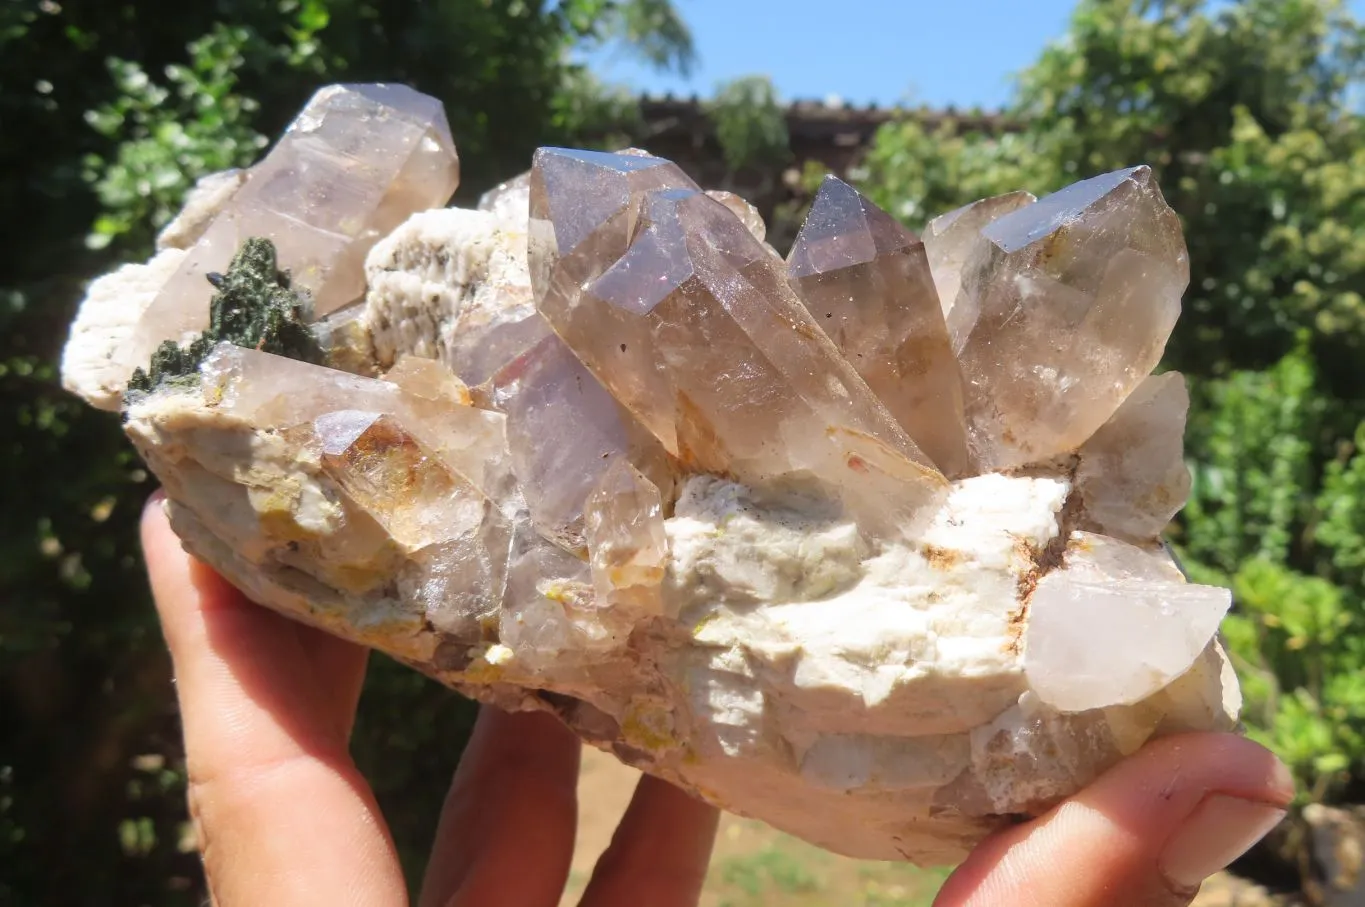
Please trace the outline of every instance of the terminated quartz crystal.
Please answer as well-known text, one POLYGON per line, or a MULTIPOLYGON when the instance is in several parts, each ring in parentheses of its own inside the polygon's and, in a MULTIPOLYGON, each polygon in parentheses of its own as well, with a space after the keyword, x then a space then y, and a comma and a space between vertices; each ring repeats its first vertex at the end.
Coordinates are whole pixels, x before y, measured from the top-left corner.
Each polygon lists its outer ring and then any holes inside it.
POLYGON ((318 441, 323 471, 337 482, 342 490, 384 526, 389 535, 406 548, 416 550, 446 540, 448 531, 457 533, 472 519, 478 521, 480 497, 472 488, 462 493, 458 480, 394 420, 382 414, 353 410, 340 410, 325 414, 312 423, 313 432, 318 441))
POLYGON ((968 467, 960 376, 922 242, 844 181, 829 175, 822 183, 788 258, 789 273, 805 306, 905 430, 945 474, 962 475, 968 467))
POLYGON ((222 344, 203 365, 203 399, 220 425, 249 426, 267 432, 275 452, 261 468, 267 475, 291 459, 295 464, 274 480, 274 491, 252 485, 253 504, 261 516, 258 531, 287 545, 286 563, 294 563, 318 580, 345 588, 372 588, 388 579, 396 584, 411 607, 438 629, 470 633, 480 618, 496 613, 501 599, 516 491, 505 447, 504 415, 470 407, 468 390, 444 368, 425 361, 404 362, 391 373, 392 381, 363 378, 273 355, 222 344))
POLYGON ((979 200, 932 219, 926 227, 923 237, 924 246, 944 315, 948 315, 956 300, 960 289, 961 275, 981 229, 1000 217, 1037 200, 1030 192, 1017 191, 1003 195, 979 200))
POLYGON ((522 653, 526 664, 549 671, 566 664, 576 667, 606 645, 619 641, 616 636, 604 630, 598 617, 589 568, 582 560, 547 541, 527 522, 518 527, 512 543, 505 596, 498 629, 498 639, 509 651, 522 653))
POLYGON ((638 198, 647 191, 671 188, 697 189, 695 185, 677 166, 668 161, 643 154, 612 154, 543 148, 537 152, 530 180, 529 263, 538 306, 554 322, 550 313, 569 312, 576 304, 583 287, 624 254, 631 241, 638 198))
POLYGON ((1216 634, 1229 592, 1186 582, 1158 537, 1189 491, 1181 444, 1188 398, 1179 374, 1150 375, 1174 322, 1188 271, 1180 228, 1145 167, 1098 176, 1036 201, 1024 192, 978 202, 930 222, 922 244, 843 181, 826 181, 787 261, 762 242, 762 223, 743 199, 698 188, 677 166, 648 154, 540 150, 531 171, 486 195, 479 210, 434 209, 452 190, 454 160, 439 109, 402 90, 363 86, 322 92, 251 177, 209 180, 151 264, 128 266, 92 284, 64 357, 64 382, 103 407, 120 402, 109 353, 130 337, 143 347, 198 325, 208 282, 181 273, 234 227, 276 236, 280 262, 332 312, 306 328, 281 280, 249 280, 244 257, 229 272, 234 333, 217 326, 184 350, 166 350, 123 403, 127 432, 166 489, 170 521, 187 548, 263 605, 392 655, 456 689, 503 708, 551 710, 588 742, 710 801, 851 856, 953 864, 994 828, 1051 807, 1160 734, 1236 727, 1238 686, 1216 634), (307 363, 264 352, 266 312, 288 327, 307 363))
POLYGON ((395 416, 420 436, 422 443, 493 498, 503 489, 510 488, 510 458, 505 449, 505 415, 473 407, 467 390, 452 375, 438 380, 417 362, 394 369, 387 380, 374 380, 314 366, 281 357, 223 344, 214 351, 202 368, 207 396, 220 412, 229 413, 263 427, 280 428, 310 420, 337 408, 338 400, 349 404, 346 408, 395 416))
POLYGON ((604 474, 585 504, 586 524, 593 578, 598 599, 616 608, 647 613, 660 613, 663 609, 661 587, 668 565, 668 545, 664 522, 662 498, 658 487, 623 458, 618 458, 604 474))
POLYGON ((637 466, 665 488, 672 489, 671 466, 663 449, 601 385, 557 336, 547 338, 498 373, 493 381, 495 403, 507 414, 507 430, 513 466, 532 516, 541 531, 570 550, 584 551, 584 502, 603 476, 619 461, 637 466))
POLYGON ((223 271, 242 242, 250 236, 266 236, 276 243, 280 264, 290 272, 295 285, 310 291, 316 315, 322 316, 360 297, 365 290, 364 257, 370 246, 416 211, 445 204, 458 184, 458 159, 441 103, 401 85, 336 85, 319 90, 269 154, 249 172, 245 183, 230 196, 141 318, 136 334, 120 353, 128 373, 147 362, 153 349, 163 340, 177 340, 208 325, 209 273, 223 271))
POLYGON ((1134 704, 1159 691, 1187 671, 1207 645, 1232 602, 1229 590, 1188 584, 1168 557, 1103 537, 1076 532, 1063 567, 1042 578, 1033 594, 1025 643, 1025 670, 1032 688, 1044 702, 1066 713, 1110 706, 1134 704), (1130 644, 1140 638, 1142 647, 1130 644))
POLYGON ((1192 480, 1184 461, 1182 440, 1190 401, 1183 376, 1175 371, 1148 378, 1138 385, 1109 420, 1080 448, 1075 487, 1083 500, 1085 526, 1110 536, 1135 541, 1157 537, 1187 500, 1192 480))
POLYGON ((981 470, 1014 468, 1077 449, 1110 415, 1157 363, 1180 311, 1180 299, 1190 275, 1179 219, 1166 204, 1147 167, 1137 167, 1088 179, 996 219, 980 231, 963 270, 959 295, 949 314, 949 327, 964 375, 970 442, 981 470))

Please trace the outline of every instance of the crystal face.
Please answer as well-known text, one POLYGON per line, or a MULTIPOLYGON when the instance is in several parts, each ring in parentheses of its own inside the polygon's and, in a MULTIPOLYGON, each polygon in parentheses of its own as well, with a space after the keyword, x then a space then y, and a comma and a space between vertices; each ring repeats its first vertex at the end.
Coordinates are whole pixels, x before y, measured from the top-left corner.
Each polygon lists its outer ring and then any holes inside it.
POLYGON ((584 547, 584 502, 598 481, 619 461, 639 467, 666 487, 672 488, 671 470, 664 450, 606 390, 558 337, 548 337, 502 370, 492 379, 496 403, 507 415, 507 435, 514 469, 531 514, 542 532, 574 551, 584 547))
POLYGON ((678 188, 697 189, 696 185, 672 162, 641 154, 615 154, 543 148, 536 152, 529 187, 529 266, 538 307, 554 324, 555 314, 573 307, 583 286, 623 254, 632 239, 635 204, 640 194, 655 189, 678 188))
POLYGON ((591 553, 592 574, 598 599, 613 608, 659 614, 663 608, 660 588, 666 572, 668 549, 660 490, 624 458, 618 458, 604 474, 586 503, 588 540, 591 553))
POLYGON ((1186 502, 1192 481, 1184 460, 1182 440, 1190 400, 1182 374, 1170 372, 1147 378, 1139 384, 1109 420, 1080 447, 1075 487, 1083 499, 1086 528, 1125 540, 1138 541, 1158 536, 1186 502))
POLYGON ((1188 584, 1168 558, 1107 538, 1078 532, 1073 543, 1074 554, 1063 567, 1042 578, 1033 595, 1025 648, 1025 667, 1031 686, 1043 701, 1067 713, 1110 706, 1135 704, 1162 689, 1186 671, 1204 649, 1232 602, 1229 590, 1188 584), (1146 641, 1141 648, 1126 643, 1134 638, 1146 641))
POLYGON ((926 226, 923 237, 924 245, 945 317, 950 313, 960 290, 960 276, 966 264, 968 255, 980 230, 1002 216, 1037 200, 1030 192, 1018 191, 1003 195, 979 200, 932 219, 926 226))
POLYGON ((206 327, 211 287, 205 275, 225 270, 233 254, 247 237, 264 236, 276 243, 280 266, 289 271, 295 284, 312 294, 315 315, 323 316, 361 296, 365 289, 364 258, 370 247, 414 212, 445 204, 458 185, 458 159, 443 107, 437 101, 402 85, 332 85, 317 92, 265 158, 248 172, 245 183, 228 199, 143 315, 136 334, 120 354, 129 370, 144 364, 161 340, 176 340, 206 327))
POLYGON ((846 182, 829 175, 822 184, 788 258, 788 271, 806 308, 912 438, 948 476, 966 473, 968 463, 960 376, 922 242, 846 182))
MULTIPOLYGON (((585 740, 711 801, 855 857, 951 864, 1008 818, 1049 808, 1158 734, 1235 728, 1240 693, 1216 633, 1230 593, 1186 581, 1159 541, 1190 489, 1181 442, 1190 398, 1179 373, 1153 374, 1189 276, 1180 227, 1145 167, 1101 175, 1038 200, 1024 191, 974 203, 930 221, 921 241, 844 181, 826 179, 786 259, 764 242, 764 222, 743 198, 698 186, 676 165, 644 152, 538 151, 528 172, 485 194, 478 210, 436 209, 453 189, 455 158, 438 105, 403 89, 361 86, 323 91, 247 181, 224 176, 196 195, 169 241, 210 243, 222 222, 276 236, 280 260, 319 299, 343 304, 312 326, 324 365, 201 339, 188 366, 125 397, 125 429, 166 489, 171 523, 189 549, 263 605, 387 653, 457 689, 503 708, 552 710, 585 740), (271 232, 276 215, 298 216, 297 236, 271 232)), ((97 280, 63 362, 67 384, 108 402, 108 345, 93 334, 121 298, 133 321, 110 332, 147 346, 197 325, 199 304, 171 272, 197 253, 169 247, 158 265, 97 280)))
POLYGON ((1178 218, 1165 203, 1147 167, 1135 167, 1083 181, 998 218, 976 233, 947 322, 964 376, 970 441, 979 469, 1010 469, 1074 450, 1114 413, 1120 403, 1157 363, 1180 311, 1180 298, 1189 280, 1188 261, 1178 218))

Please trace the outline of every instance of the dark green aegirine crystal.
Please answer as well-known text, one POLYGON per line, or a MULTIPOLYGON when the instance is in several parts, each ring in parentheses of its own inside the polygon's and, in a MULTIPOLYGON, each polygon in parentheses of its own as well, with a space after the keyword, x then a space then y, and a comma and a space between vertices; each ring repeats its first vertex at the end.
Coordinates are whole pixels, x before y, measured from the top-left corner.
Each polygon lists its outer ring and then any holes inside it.
POLYGON ((210 303, 210 326, 184 348, 168 339, 154 352, 148 370, 137 369, 128 382, 127 398, 145 395, 162 384, 193 385, 199 381, 198 367, 218 343, 225 342, 313 363, 323 362, 324 353, 308 325, 311 303, 306 293, 292 288, 288 273, 278 268, 275 247, 269 239, 254 237, 246 240, 233 258, 226 274, 206 275, 217 290, 210 303))

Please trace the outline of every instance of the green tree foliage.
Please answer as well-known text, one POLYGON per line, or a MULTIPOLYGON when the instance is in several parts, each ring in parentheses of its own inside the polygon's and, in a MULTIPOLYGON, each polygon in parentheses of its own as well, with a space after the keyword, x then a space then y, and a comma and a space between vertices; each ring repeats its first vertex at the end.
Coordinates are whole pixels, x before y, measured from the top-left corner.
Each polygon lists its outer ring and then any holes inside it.
POLYGON ((569 12, 576 30, 587 38, 587 43, 615 42, 620 50, 632 54, 657 68, 671 69, 685 76, 692 71, 696 57, 690 30, 670 0, 635 0, 625 3, 602 0, 580 0, 569 12))
POLYGON ((1333 402, 1322 393, 1306 334, 1289 355, 1265 371, 1237 370, 1222 378, 1207 379, 1202 388, 1206 402, 1188 433, 1194 486, 1179 541, 1202 581, 1230 585, 1237 605, 1224 626, 1244 688, 1247 721, 1254 735, 1284 757, 1312 799, 1334 798, 1360 782, 1365 758, 1365 610, 1362 606, 1362 570, 1350 566, 1365 548, 1365 526, 1357 515, 1365 458, 1357 446, 1362 438, 1338 440, 1337 455, 1324 463, 1320 439, 1333 402))
POLYGON ((706 111, 713 124, 727 165, 732 172, 747 167, 775 166, 783 164, 790 155, 789 138, 784 108, 770 79, 765 76, 745 76, 721 84, 706 105, 706 111))
POLYGON ((1339 0, 1082 0, 1066 35, 1020 76, 1014 100, 1002 114, 1003 134, 965 133, 949 122, 933 132, 911 120, 886 127, 866 161, 866 190, 911 225, 975 198, 1024 187, 1041 194, 1079 178, 1137 163, 1149 163, 1185 227, 1193 273, 1184 312, 1164 362, 1190 376, 1193 401, 1186 447, 1195 481, 1190 503, 1173 534, 1197 577, 1233 586, 1237 606, 1226 630, 1246 686, 1248 722, 1291 764, 1311 797, 1331 797, 1365 788, 1365 519, 1360 496, 1365 489, 1365 399, 1357 376, 1365 335, 1365 126, 1354 100, 1361 83, 1365 34, 1339 0))
MULTIPOLYGON (((532 148, 629 120, 630 104, 602 90, 573 61, 573 48, 615 41, 653 62, 681 67, 693 60, 690 36, 667 0, 259 0, 66 2, 16 0, 0 4, 0 251, 0 468, 5 476, 5 519, 0 522, 0 823, 0 904, 194 904, 203 902, 196 858, 184 840, 183 768, 169 670, 142 576, 135 523, 152 482, 122 437, 117 418, 91 411, 57 384, 57 358, 84 282, 123 261, 146 258, 155 231, 176 211, 186 187, 208 172, 252 162, 320 84, 336 81, 404 81, 443 99, 461 155, 465 200, 527 166, 532 148)), ((470 722, 469 708, 407 670, 376 660, 357 722, 356 754, 392 821, 405 866, 419 874, 443 788, 470 722)))

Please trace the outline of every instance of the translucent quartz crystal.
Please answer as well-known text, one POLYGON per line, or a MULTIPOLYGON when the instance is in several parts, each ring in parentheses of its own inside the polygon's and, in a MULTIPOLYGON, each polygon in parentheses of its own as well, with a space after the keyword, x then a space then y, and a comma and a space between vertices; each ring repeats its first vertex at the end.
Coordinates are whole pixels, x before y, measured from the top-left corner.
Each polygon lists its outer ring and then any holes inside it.
POLYGON ((612 608, 647 614, 661 613, 663 608, 660 590, 668 564, 668 542, 665 532, 662 497, 658 488, 623 458, 617 458, 604 474, 585 504, 587 538, 594 584, 599 602, 608 603, 612 608))
POLYGON ((673 165, 651 158, 540 150, 532 177, 532 278, 541 312, 589 369, 688 469, 728 474, 758 484, 795 472, 809 472, 885 515, 903 518, 939 496, 947 484, 816 324, 788 285, 783 268, 726 207, 691 187, 655 189, 684 179, 673 165), (538 230, 555 244, 534 241, 538 230), (877 481, 890 472, 896 481, 877 481))
POLYGON ((569 550, 585 552, 584 501, 602 477, 619 459, 635 465, 657 484, 672 489, 671 467, 661 445, 616 401, 559 338, 551 335, 504 369, 492 379, 495 404, 507 415, 507 428, 512 464, 530 513, 541 532, 569 550))
POLYGON ((201 369, 205 400, 219 411, 245 419, 258 428, 288 428, 336 411, 355 410, 392 416, 430 452, 492 500, 504 502, 515 486, 506 446, 505 415, 468 406, 468 392, 452 375, 443 380, 432 375, 439 363, 426 365, 419 360, 391 371, 399 382, 368 378, 224 343, 215 348, 201 369))
POLYGON ((463 495, 461 499, 470 509, 467 524, 449 527, 445 539, 412 553, 408 564, 398 577, 398 593, 404 599, 422 603, 427 619, 436 630, 474 641, 486 635, 486 627, 495 620, 500 606, 504 604, 509 552, 508 544, 514 525, 499 507, 487 499, 480 499, 477 506, 479 519, 474 522, 474 508, 463 495))
POLYGON ((1180 311, 1180 297, 1189 280, 1188 262, 1179 220, 1164 199, 1145 165, 1087 179, 995 220, 981 231, 962 275, 962 288, 947 320, 964 375, 970 446, 981 471, 1002 470, 1074 451, 1111 416, 1126 396, 1156 365, 1180 311))
POLYGON ((1024 668, 1031 687, 1043 702, 1065 713, 1135 703, 1163 688, 1189 669, 1208 645, 1232 602, 1227 589, 1188 584, 1165 552, 1147 550, 1089 532, 1073 534, 1063 566, 1041 577, 1029 601, 1024 642, 1024 668))
POLYGON ((373 338, 364 319, 366 307, 363 300, 333 312, 317 320, 311 325, 311 329, 323 352, 325 361, 332 367, 355 374, 373 376, 376 371, 373 338))
POLYGON ((448 401, 467 406, 472 404, 468 388, 451 370, 438 361, 414 356, 403 356, 384 376, 385 381, 395 384, 412 396, 432 402, 448 401))
POLYGON ((258 430, 283 429, 306 447, 316 446, 320 469, 409 556, 409 564, 396 579, 401 595, 426 607, 428 621, 440 630, 464 635, 477 634, 478 620, 497 611, 502 597, 512 527, 509 516, 516 508, 515 483, 506 451, 505 416, 471 407, 465 386, 438 362, 407 357, 388 374, 392 380, 373 379, 221 343, 202 367, 205 399, 219 412, 246 420, 258 430))
POLYGON ((633 237, 640 193, 663 188, 698 188, 674 163, 639 152, 614 154, 543 147, 536 152, 531 173, 528 260, 537 306, 563 336, 562 316, 572 312, 584 287, 621 257, 633 237))
POLYGON ((455 475, 390 416, 355 410, 339 410, 322 415, 313 421, 313 428, 319 442, 322 467, 357 504, 374 517, 403 549, 413 551, 462 535, 482 521, 482 494, 455 475))
POLYGON ((963 475, 968 466, 960 375, 921 241, 844 181, 828 175, 819 189, 787 260, 790 278, 806 308, 919 447, 949 476, 963 475))
POLYGON ((922 239, 943 312, 946 316, 953 306, 959 292, 961 273, 982 229, 1001 216, 1036 201, 1032 194, 1024 191, 1016 191, 1004 195, 981 199, 934 218, 926 225, 922 239))
POLYGON ((505 597, 498 630, 499 641, 514 652, 518 660, 530 666, 543 668, 581 660, 587 652, 605 642, 615 642, 615 636, 602 631, 594 633, 589 628, 600 623, 582 618, 595 610, 591 577, 587 563, 546 540, 533 529, 529 521, 519 522, 511 545, 505 597))
POLYGON ((402 584, 419 586, 429 619, 437 628, 466 633, 472 621, 495 612, 500 604, 511 530, 508 518, 475 487, 449 469, 390 416, 351 410, 338 410, 319 417, 311 423, 320 447, 320 466, 352 502, 382 526, 392 540, 415 558, 402 584))
POLYGON ((457 337, 453 340, 447 356, 470 381, 481 384, 493 380, 499 371, 552 335, 550 327, 529 302, 525 307, 507 308, 476 324, 472 318, 461 319, 461 326, 468 331, 463 338, 457 337))
POLYGON ((458 159, 441 102, 402 85, 333 85, 320 90, 214 219, 143 315, 134 337, 119 354, 129 372, 147 363, 153 350, 165 339, 179 341, 207 327, 211 289, 206 274, 223 271, 246 237, 269 237, 276 245, 280 266, 289 271, 296 285, 312 293, 315 314, 320 317, 357 299, 365 291, 364 256, 371 246, 415 211, 444 205, 458 184, 458 159))
POLYGON ((442 364, 433 360, 406 357, 384 376, 386 382, 397 384, 404 393, 398 415, 406 419, 411 428, 446 464, 470 481, 487 496, 506 508, 515 506, 516 481, 507 447, 506 416, 474 407, 468 389, 442 364))
MULTIPOLYGON (((498 186, 481 196, 478 207, 509 220, 525 220, 529 207, 530 184, 531 172, 529 171, 498 186)), ((737 193, 724 190, 707 190, 706 194, 720 202, 733 212, 757 239, 764 240, 766 236, 766 225, 757 208, 737 193)), ((668 163, 639 148, 629 148, 615 153, 624 156, 649 158, 662 163, 668 163)))
POLYGON ((735 193, 723 190, 707 190, 706 195, 718 201, 733 213, 757 240, 762 241, 766 238, 766 224, 757 209, 745 199, 735 193))
POLYGON ((1157 538, 1185 503, 1192 483, 1183 455, 1183 437, 1189 401, 1184 377, 1176 371, 1145 378, 1105 424, 1081 447, 1074 483, 1084 504, 1083 526, 1110 536, 1135 541, 1157 538))
POLYGON ((200 369, 205 400, 219 411, 239 417, 263 428, 278 428, 309 421, 327 412, 342 409, 360 409, 376 412, 395 413, 403 404, 402 391, 396 384, 355 375, 221 342, 209 355, 200 369))
POLYGON ((531 175, 529 170, 481 194, 477 207, 478 210, 490 212, 502 220, 525 226, 529 213, 530 181, 531 175))
MULTIPOLYGON (((717 804, 851 856, 949 864, 1010 818, 1049 808, 1158 734, 1232 728, 1239 705, 1235 675, 1215 636, 1229 593, 1187 583, 1156 539, 1189 487, 1179 446, 1188 401, 1179 375, 1148 376, 1174 319, 1187 269, 1178 224, 1143 167, 1097 178, 1036 202, 1023 192, 971 205, 931 222, 923 245, 840 180, 825 182, 787 263, 761 241, 762 223, 739 197, 702 191, 673 164, 640 152, 610 154, 543 149, 530 172, 487 195, 480 210, 422 210, 388 233, 367 255, 365 302, 327 312, 313 326, 329 354, 373 378, 221 344, 200 368, 200 387, 175 379, 127 400, 125 428, 167 489, 170 520, 187 547, 261 604, 395 657, 497 707, 552 709, 584 739, 717 804)), ((230 221, 250 199, 291 215, 304 198, 326 222, 298 221, 298 236, 368 237, 394 179, 407 180, 425 139, 376 159, 374 175, 332 167, 336 133, 366 152, 427 128, 391 105, 368 119, 340 111, 304 117, 226 207, 230 221)), ((179 258, 92 295, 73 357, 82 386, 108 399, 102 370, 179 258)), ((184 223, 206 223, 217 198, 184 223)))

